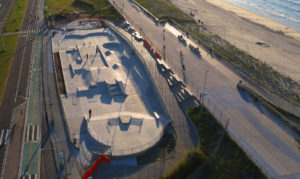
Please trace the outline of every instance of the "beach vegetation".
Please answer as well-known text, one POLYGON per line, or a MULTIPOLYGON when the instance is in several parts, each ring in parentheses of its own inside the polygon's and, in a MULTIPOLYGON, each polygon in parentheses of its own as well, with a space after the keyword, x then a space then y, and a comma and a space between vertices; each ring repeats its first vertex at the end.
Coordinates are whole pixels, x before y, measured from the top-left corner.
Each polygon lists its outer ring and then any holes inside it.
POLYGON ((117 22, 118 22, 124 19, 123 18, 118 12, 110 3, 108 0, 68 0, 60 1, 50 0, 46 0, 46 6, 44 11, 45 15, 51 14, 54 18, 58 18, 57 17, 61 18, 63 17, 67 19, 71 19, 75 17, 77 18, 81 16, 84 17, 95 17, 108 18, 117 22))
POLYGON ((199 106, 188 110, 188 114, 198 130, 200 140, 200 144, 198 148, 187 153, 183 160, 178 163, 170 173, 166 174, 163 178, 208 178, 267 178, 262 172, 249 158, 236 142, 228 135, 226 131, 212 115, 211 113, 204 108, 203 112, 200 112, 200 106, 199 106))
MULTIPOLYGON (((3 95, 5 87, 5 86, 9 73, 15 49, 17 43, 18 35, 16 34, 12 34, 10 35, 4 35, 2 36, 4 44, 5 44, 5 48, 3 51, 2 47, 3 49, 1 42, 0 53, 0 103, 2 100, 3 95)), ((1 38, 0 40, 2 40, 1 38)))
POLYGON ((149 149, 144 153, 141 155, 137 156, 137 161, 138 165, 144 165, 148 164, 157 160, 163 160, 164 157, 168 155, 173 153, 175 148, 176 142, 176 137, 174 131, 174 130, 172 127, 171 129, 167 127, 165 131, 164 129, 164 133, 158 144, 149 149))

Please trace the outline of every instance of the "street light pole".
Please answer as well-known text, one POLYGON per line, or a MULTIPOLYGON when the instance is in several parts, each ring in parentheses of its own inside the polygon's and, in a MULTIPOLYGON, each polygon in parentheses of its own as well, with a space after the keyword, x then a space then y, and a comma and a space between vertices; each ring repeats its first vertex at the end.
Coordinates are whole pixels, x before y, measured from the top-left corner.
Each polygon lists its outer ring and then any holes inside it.
POLYGON ((205 93, 205 89, 206 85, 207 73, 209 72, 207 69, 205 76, 205 78, 203 90, 201 98, 201 111, 200 112, 204 111, 203 110, 203 104, 205 93))

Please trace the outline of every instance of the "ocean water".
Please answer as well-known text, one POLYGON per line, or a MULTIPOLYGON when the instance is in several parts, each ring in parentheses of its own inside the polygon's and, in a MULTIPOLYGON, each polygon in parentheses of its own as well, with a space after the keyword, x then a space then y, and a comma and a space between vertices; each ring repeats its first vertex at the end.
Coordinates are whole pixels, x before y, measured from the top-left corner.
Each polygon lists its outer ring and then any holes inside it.
POLYGON ((300 0, 225 0, 227 1, 244 8, 263 15, 269 18, 273 19, 291 27, 292 27, 300 31, 300 0))

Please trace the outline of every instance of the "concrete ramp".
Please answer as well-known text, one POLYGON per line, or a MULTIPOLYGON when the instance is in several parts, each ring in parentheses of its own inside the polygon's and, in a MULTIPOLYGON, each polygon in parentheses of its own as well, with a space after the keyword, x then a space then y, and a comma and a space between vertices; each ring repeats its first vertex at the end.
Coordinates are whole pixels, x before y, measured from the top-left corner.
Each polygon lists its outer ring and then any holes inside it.
POLYGON ((100 57, 102 61, 106 67, 110 67, 109 66, 105 58, 98 45, 96 47, 98 52, 100 55, 100 57))

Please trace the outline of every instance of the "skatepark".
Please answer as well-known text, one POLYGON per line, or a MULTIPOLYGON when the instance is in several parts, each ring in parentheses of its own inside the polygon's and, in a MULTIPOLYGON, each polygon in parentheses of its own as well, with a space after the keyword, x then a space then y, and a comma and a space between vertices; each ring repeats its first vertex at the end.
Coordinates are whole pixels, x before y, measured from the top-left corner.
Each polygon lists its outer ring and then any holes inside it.
POLYGON ((52 41, 52 51, 54 55, 56 68, 57 69, 58 62, 62 70, 56 70, 58 82, 60 87, 60 95, 65 116, 69 130, 70 135, 74 143, 78 143, 79 146, 83 146, 91 153, 105 154, 113 157, 132 156, 142 153, 156 144, 160 139, 163 134, 164 127, 168 121, 167 115, 163 111, 162 103, 156 95, 154 87, 150 78, 147 74, 143 65, 133 51, 124 40, 107 27, 103 28, 96 28, 97 23, 87 23, 72 22, 67 24, 64 30, 58 30, 54 31, 52 41))

